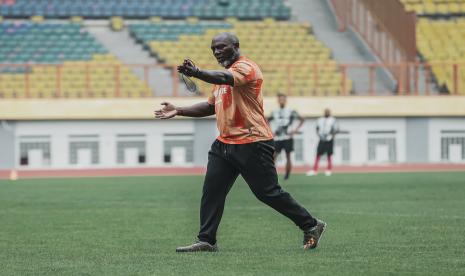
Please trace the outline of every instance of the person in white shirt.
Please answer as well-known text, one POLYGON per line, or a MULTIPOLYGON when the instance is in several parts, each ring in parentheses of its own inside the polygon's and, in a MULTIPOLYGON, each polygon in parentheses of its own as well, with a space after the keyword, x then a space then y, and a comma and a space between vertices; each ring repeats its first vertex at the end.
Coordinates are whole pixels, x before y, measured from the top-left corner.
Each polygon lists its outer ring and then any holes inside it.
POLYGON ((319 138, 319 141, 317 149, 317 153, 313 167, 313 169, 308 172, 307 175, 310 176, 316 175, 318 171, 318 166, 320 159, 322 155, 327 154, 327 169, 325 173, 326 176, 330 176, 332 173, 332 158, 334 143, 334 136, 339 132, 339 127, 337 121, 335 117, 331 116, 331 111, 328 109, 324 109, 324 117, 320 117, 317 121, 316 131, 319 138))
POLYGON ((294 144, 293 135, 299 132, 299 130, 304 123, 304 119, 294 110, 286 107, 287 101, 287 95, 280 93, 278 95, 278 99, 279 109, 273 110, 271 115, 268 119, 272 126, 274 134, 275 148, 275 160, 280 153, 284 149, 286 156, 286 161, 284 181, 285 180, 289 179, 292 167, 291 158, 291 152, 294 151, 294 144), (293 129, 294 122, 298 120, 297 126, 293 129))

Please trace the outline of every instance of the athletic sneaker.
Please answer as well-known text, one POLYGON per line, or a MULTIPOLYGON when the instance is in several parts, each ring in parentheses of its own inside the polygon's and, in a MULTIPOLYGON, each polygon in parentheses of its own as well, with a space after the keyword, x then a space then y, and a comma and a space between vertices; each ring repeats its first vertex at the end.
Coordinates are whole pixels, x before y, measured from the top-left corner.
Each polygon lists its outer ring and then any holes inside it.
POLYGON ((313 170, 311 170, 307 172, 306 175, 309 176, 315 176, 316 174, 317 173, 313 170))
POLYGON ((332 174, 333 173, 329 170, 325 171, 325 173, 326 176, 331 176, 332 174))
POLYGON ((325 222, 317 219, 317 225, 308 230, 304 232, 303 247, 304 250, 308 250, 316 248, 324 232, 327 225, 325 222))
POLYGON ((214 245, 209 244, 211 243, 200 241, 198 241, 193 244, 187 246, 181 247, 176 248, 176 252, 202 252, 200 251, 209 252, 214 252, 218 251, 218 248, 216 244, 214 245))

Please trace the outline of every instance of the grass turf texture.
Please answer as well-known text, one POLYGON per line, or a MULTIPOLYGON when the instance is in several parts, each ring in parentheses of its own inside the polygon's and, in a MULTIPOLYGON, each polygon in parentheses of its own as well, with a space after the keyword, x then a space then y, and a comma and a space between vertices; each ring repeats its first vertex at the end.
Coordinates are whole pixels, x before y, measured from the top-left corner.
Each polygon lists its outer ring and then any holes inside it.
POLYGON ((290 221, 255 199, 243 180, 238 180, 229 195, 218 238, 221 252, 215 253, 175 254, 175 247, 194 241, 198 226, 198 209, 201 193, 201 176, 23 180, 0 182, 0 275, 30 274, 55 275, 238 275, 304 275, 363 274, 376 275, 389 274, 448 275, 465 273, 465 172, 452 173, 338 174, 331 177, 293 175, 289 181, 283 183, 283 187, 317 216, 328 222, 328 227, 320 247, 314 251, 300 250, 302 234, 290 221))

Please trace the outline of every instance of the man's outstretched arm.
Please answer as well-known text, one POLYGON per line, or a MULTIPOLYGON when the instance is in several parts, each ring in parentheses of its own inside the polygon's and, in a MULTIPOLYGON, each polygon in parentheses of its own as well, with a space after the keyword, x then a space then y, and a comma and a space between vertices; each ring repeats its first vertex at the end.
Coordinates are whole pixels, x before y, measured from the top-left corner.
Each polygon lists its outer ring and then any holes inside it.
POLYGON ((183 64, 177 67, 177 71, 185 75, 194 77, 209 83, 219 85, 227 85, 234 86, 234 78, 232 74, 228 71, 224 70, 203 70, 197 67, 189 60, 185 60, 183 64))
POLYGON ((227 85, 234 86, 234 80, 233 76, 229 71, 215 70, 203 70, 199 69, 199 70, 193 77, 200 79, 204 81, 212 84, 223 85, 227 85))
POLYGON ((168 119, 172 118, 176 116, 195 117, 204 117, 216 114, 215 113, 215 107, 207 102, 203 102, 199 103, 186 107, 177 107, 172 104, 167 102, 160 103, 163 107, 159 110, 155 110, 154 114, 156 119, 168 119))

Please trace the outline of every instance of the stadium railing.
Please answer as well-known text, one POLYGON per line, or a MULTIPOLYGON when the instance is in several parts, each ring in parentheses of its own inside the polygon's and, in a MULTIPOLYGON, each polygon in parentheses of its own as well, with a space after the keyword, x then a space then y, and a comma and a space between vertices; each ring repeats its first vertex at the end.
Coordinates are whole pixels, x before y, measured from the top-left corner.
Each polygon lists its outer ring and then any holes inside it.
MULTIPOLYGON (((340 31, 344 31, 349 28, 359 35, 363 40, 372 50, 382 62, 389 64, 403 62, 414 62, 417 56, 416 33, 416 23, 417 19, 415 13, 406 11, 403 4, 398 0, 387 1, 369 0, 327 0, 334 12, 338 21, 340 31)), ((407 79, 412 78, 409 74, 402 76, 396 71, 390 71, 399 83, 403 83, 399 78, 407 79)), ((403 90, 411 88, 407 85, 403 90)))
MULTIPOLYGON (((431 84, 435 85, 442 94, 449 95, 465 95, 465 63, 423 63, 415 62, 413 63, 383 64, 376 63, 366 64, 336 64, 341 74, 341 80, 332 80, 322 79, 319 73, 325 69, 326 64, 296 65, 274 65, 260 64, 261 68, 269 70, 275 66, 286 67, 286 76, 285 91, 281 91, 293 96, 337 96, 360 95, 432 95, 431 84), (387 91, 377 86, 377 77, 381 68, 387 68, 400 73, 396 89, 387 91), (434 68, 441 68, 450 80, 448 83, 438 83, 433 74, 434 68), (349 76, 353 71, 357 71, 358 76, 366 80, 366 85, 362 87, 354 87, 349 76), (295 76, 300 67, 309 67, 314 73, 305 78, 295 76), (295 85, 296 80, 305 82, 307 89, 304 91, 296 90, 295 85), (421 71, 426 72, 425 78, 421 78, 421 71), (413 76, 408 79, 401 77, 408 75, 413 76), (328 82, 334 83, 329 90, 328 82)), ((91 97, 102 98, 125 97, 148 97, 159 96, 149 85, 152 71, 162 68, 171 71, 172 87, 171 96, 187 96, 179 92, 181 84, 175 65, 104 64, 88 64, 79 68, 85 76, 79 80, 72 80, 77 88, 70 91, 64 89, 63 83, 71 80, 63 78, 64 65, 56 64, 0 64, 0 98, 86 98, 91 97), (144 85, 139 88, 130 87, 125 82, 130 81, 123 78, 121 72, 127 69, 140 72, 139 77, 144 85), (99 68, 105 68, 112 78, 111 87, 105 87, 106 93, 95 93, 102 89, 100 80, 92 72, 99 68), (46 86, 40 85, 41 79, 34 77, 35 72, 45 68, 49 72, 46 86), (129 90, 141 89, 144 91, 125 91, 129 90)), ((265 73, 264 92, 265 96, 274 96, 278 92, 267 86, 265 73)), ((213 64, 198 64, 203 68, 211 68, 217 66, 213 64)), ((205 90, 200 94, 207 95, 211 90, 205 90)), ((163 91, 165 97, 167 91, 163 91)), ((76 67, 80 65, 72 65, 76 67)), ((301 83, 298 87, 302 87, 301 83)))
POLYGON ((334 10, 337 17, 340 31, 344 31, 349 27, 356 31, 362 37, 384 62, 391 63, 395 62, 414 61, 417 55, 416 38, 416 23, 417 19, 415 13, 406 11, 403 4, 398 0, 388 1, 366 0, 329 0, 334 10))

